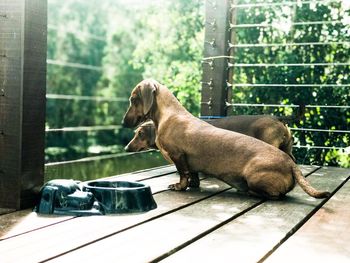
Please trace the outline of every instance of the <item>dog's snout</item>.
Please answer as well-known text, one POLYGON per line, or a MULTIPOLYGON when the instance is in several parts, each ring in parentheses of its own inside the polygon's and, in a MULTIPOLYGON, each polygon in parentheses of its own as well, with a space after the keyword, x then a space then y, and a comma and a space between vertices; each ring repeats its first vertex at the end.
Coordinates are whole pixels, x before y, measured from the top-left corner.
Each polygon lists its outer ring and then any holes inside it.
POLYGON ((128 128, 132 128, 133 127, 132 124, 131 124, 129 119, 125 117, 124 117, 121 123, 123 127, 128 128))
POLYGON ((128 144, 127 146, 124 147, 124 149, 126 152, 130 152, 130 148, 128 144))
POLYGON ((125 127, 126 127, 126 126, 125 122, 124 117, 121 122, 122 126, 125 127))

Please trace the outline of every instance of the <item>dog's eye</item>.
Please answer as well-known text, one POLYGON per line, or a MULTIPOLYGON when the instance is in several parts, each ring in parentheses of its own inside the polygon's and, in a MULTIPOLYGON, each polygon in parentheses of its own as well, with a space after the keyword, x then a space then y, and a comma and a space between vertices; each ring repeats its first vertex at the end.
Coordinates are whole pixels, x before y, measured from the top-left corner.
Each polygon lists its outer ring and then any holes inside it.
POLYGON ((138 99, 135 97, 131 97, 130 100, 131 104, 136 105, 138 104, 138 99))
POLYGON ((145 135, 143 131, 139 131, 138 135, 139 135, 140 138, 144 138, 144 134, 145 135))

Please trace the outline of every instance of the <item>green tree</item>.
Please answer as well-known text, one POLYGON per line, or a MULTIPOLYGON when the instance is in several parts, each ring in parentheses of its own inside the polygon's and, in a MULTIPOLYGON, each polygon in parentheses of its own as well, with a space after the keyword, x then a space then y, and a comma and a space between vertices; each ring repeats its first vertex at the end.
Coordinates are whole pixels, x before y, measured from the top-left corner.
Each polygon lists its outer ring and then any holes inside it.
POLYGON ((141 70, 144 78, 154 78, 169 87, 182 104, 191 112, 195 115, 199 115, 200 99, 201 61, 203 53, 204 33, 203 1, 189 1, 183 0, 177 1, 167 0, 163 1, 162 12, 159 12, 156 7, 150 7, 147 16, 142 16, 138 24, 143 29, 142 35, 133 54, 133 58, 132 63, 134 67, 141 70))
MULTIPOLYGON (((235 62, 242 63, 329 63, 349 62, 350 51, 349 46, 350 35, 349 14, 349 6, 344 2, 319 2, 307 4, 299 4, 292 6, 268 6, 237 9, 237 23, 241 24, 264 23, 271 24, 275 26, 263 28, 256 27, 252 28, 236 29, 235 34, 238 43, 304 43, 315 42, 319 43, 332 42, 340 42, 344 44, 267 47, 241 48, 235 50, 235 62), (314 25, 292 25, 293 22, 302 22, 304 21, 343 21, 339 23, 326 23, 314 25)), ((336 84, 349 84, 349 66, 331 66, 273 67, 251 67, 235 69, 233 83, 280 84, 335 84, 335 86, 327 87, 283 87, 248 87, 234 88, 233 93, 235 102, 253 103, 291 104, 322 105, 348 105, 350 94, 347 87, 337 87, 336 84)), ((350 116, 349 110, 345 108, 327 108, 318 107, 308 109, 304 120, 296 126, 308 128, 325 129, 349 130, 350 116)), ((295 149, 298 161, 308 163, 350 166, 349 155, 336 150, 308 149, 295 149)), ((318 132, 294 132, 298 144, 305 145, 348 147, 350 139, 349 134, 318 132)), ((269 113, 271 108, 235 108, 235 112, 243 114, 252 113, 269 113)), ((272 113, 277 114, 291 114, 290 109, 284 108, 275 108, 272 113)), ((261 1, 248 1, 252 3, 261 1)))

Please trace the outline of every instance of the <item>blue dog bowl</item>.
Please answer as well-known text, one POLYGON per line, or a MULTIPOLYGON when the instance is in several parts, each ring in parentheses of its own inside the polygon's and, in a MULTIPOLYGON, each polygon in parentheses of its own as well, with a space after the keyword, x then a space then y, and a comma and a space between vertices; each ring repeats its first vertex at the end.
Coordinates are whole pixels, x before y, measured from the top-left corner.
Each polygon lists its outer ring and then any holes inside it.
POLYGON ((151 210, 157 207, 155 200, 153 198, 151 190, 149 186, 141 183, 136 182, 120 181, 91 181, 83 184, 83 191, 91 192, 99 203, 103 208, 106 214, 120 213, 133 212, 143 212, 151 210))

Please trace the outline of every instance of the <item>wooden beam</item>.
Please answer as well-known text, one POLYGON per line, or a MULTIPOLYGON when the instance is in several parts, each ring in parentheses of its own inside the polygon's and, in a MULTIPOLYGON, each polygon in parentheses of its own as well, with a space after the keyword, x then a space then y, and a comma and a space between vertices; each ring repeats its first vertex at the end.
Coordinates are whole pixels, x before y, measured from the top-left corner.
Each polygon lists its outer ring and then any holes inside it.
POLYGON ((202 89, 201 116, 227 116, 226 100, 230 100, 228 90, 228 86, 229 70, 227 57, 229 53, 229 41, 231 40, 230 25, 232 18, 230 9, 231 7, 229 0, 206 0, 206 16, 205 31, 204 54, 203 64, 202 89), (217 57, 215 58, 209 59, 212 57, 217 57), (225 57, 217 58, 223 56, 225 57))
POLYGON ((44 174, 45 114, 46 74, 47 26, 47 0, 13 0, 11 1, 0 1, 0 117, 0 207, 19 209, 25 207, 32 206, 35 199, 35 194, 43 183, 44 174))

